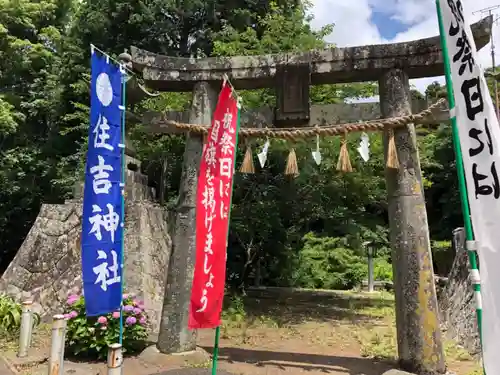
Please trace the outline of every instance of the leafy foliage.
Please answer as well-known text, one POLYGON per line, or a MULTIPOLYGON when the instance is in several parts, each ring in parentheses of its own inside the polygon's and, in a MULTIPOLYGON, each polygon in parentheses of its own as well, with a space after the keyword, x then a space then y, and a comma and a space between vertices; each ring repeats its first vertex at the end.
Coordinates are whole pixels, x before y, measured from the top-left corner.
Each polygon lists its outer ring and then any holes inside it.
POLYGON ((451 270, 454 259, 454 251, 451 244, 451 241, 432 241, 431 245, 433 257, 434 267, 435 273, 446 277, 451 270))
MULTIPOLYGON (((0 333, 3 335, 11 335, 16 334, 20 328, 21 324, 22 309, 21 304, 17 303, 14 299, 6 295, 0 295, 0 333)), ((34 313, 33 316, 33 324, 38 325, 40 321, 40 318, 38 314, 34 313)))
POLYGON ((247 318, 247 314, 245 310, 245 305, 242 296, 233 296, 229 299, 229 303, 225 301, 226 306, 223 310, 222 315, 222 319, 228 321, 239 323, 243 322, 247 318))
MULTIPOLYGON (((95 318, 86 317, 85 310, 85 301, 83 296, 71 295, 68 297, 65 317, 68 319, 66 334, 66 352, 72 355, 81 355, 92 358, 97 358, 101 359, 106 358, 109 345, 119 342, 120 313, 116 312, 95 318)), ((128 354, 136 352, 144 348, 144 344, 147 337, 147 314, 143 306, 143 302, 136 299, 131 295, 124 294, 123 299, 123 320, 124 324, 123 335, 123 351, 128 354)))
POLYGON ((296 285, 309 288, 338 289, 336 290, 350 289, 360 284, 363 279, 367 276, 366 261, 353 249, 349 248, 349 244, 342 238, 331 238, 327 237, 317 238, 311 232, 304 237, 304 246, 300 252, 299 263, 297 269, 297 274, 296 285))
POLYGON ((5 295, 0 295, 0 329, 4 332, 12 332, 20 328, 21 320, 22 309, 20 304, 16 302, 11 298, 5 295))
POLYGON ((61 58, 55 51, 60 46, 62 34, 66 26, 68 10, 71 6, 71 0, 47 0, 34 2, 25 0, 0 0, 0 242, 2 250, 0 254, 0 265, 5 266, 24 238, 36 216, 42 200, 48 201, 60 199, 65 194, 51 182, 58 174, 57 149, 56 145, 57 133, 57 112, 60 88, 57 73, 61 65, 61 58))
POLYGON ((374 261, 374 279, 377 281, 393 281, 393 272, 392 265, 384 258, 376 258, 374 261))

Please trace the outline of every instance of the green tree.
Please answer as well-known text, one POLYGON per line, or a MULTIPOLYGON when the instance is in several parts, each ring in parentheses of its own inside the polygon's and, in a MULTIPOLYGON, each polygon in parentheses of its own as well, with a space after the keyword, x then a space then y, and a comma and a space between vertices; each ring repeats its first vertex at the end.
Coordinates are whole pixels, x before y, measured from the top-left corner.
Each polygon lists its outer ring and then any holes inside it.
MULTIPOLYGON (((253 17, 257 20, 256 25, 249 26, 243 30, 227 24, 220 32, 214 34, 214 42, 213 55, 217 56, 252 55, 263 55, 284 52, 302 52, 317 49, 327 48, 328 44, 323 39, 333 31, 333 24, 326 25, 316 32, 312 29, 310 23, 312 16, 308 13, 308 3, 292 10, 281 7, 275 3, 271 3, 268 12, 263 16, 257 15, 253 17)), ((340 103, 347 98, 371 97, 377 93, 378 87, 376 83, 322 85, 311 87, 311 103, 318 104, 340 103)), ((274 93, 270 90, 254 90, 240 93, 244 99, 245 105, 250 108, 275 104, 274 93)))
MULTIPOLYGON (((432 238, 439 240, 449 240, 453 229, 463 225, 463 221, 460 204, 455 157, 450 123, 445 123, 436 128, 428 129, 422 135, 419 140, 422 169, 426 179, 426 198, 428 215, 432 238)), ((426 96, 429 101, 435 101, 440 98, 446 98, 446 86, 434 81, 426 90, 426 96)))
MULTIPOLYGON (((310 155, 310 148, 315 140, 306 140, 294 144, 299 159, 301 175, 293 182, 283 174, 288 149, 292 145, 273 139, 267 166, 255 175, 236 175, 229 242, 228 273, 237 286, 243 286, 259 276, 266 284, 291 285, 296 278, 304 234, 312 231, 321 236, 343 237, 347 236, 358 243, 358 249, 363 238, 379 231, 382 243, 387 243, 387 232, 379 230, 385 223, 385 186, 382 178, 381 141, 379 135, 371 139, 373 156, 369 163, 353 162, 358 172, 343 176, 336 169, 340 139, 325 139, 320 142, 324 161, 320 167, 315 166, 310 155), (263 217, 267 220, 254 220, 263 217), (254 224, 248 226, 250 219, 254 224)), ((257 17, 257 27, 247 27, 244 31, 228 26, 215 35, 213 54, 217 56, 246 55, 257 55, 271 53, 308 51, 317 48, 328 48, 323 38, 333 30, 330 24, 317 31, 312 30, 306 6, 296 8, 292 13, 274 4, 264 17, 257 17)), ((373 83, 315 86, 311 88, 311 101, 318 104, 339 103, 348 98, 373 96, 377 91, 377 85, 373 83)), ((245 108, 255 108, 265 105, 274 105, 275 99, 273 90, 240 91, 245 108)), ((349 138, 351 150, 357 140, 355 136, 349 138)))
POLYGON ((499 80, 500 76, 499 77, 500 70, 498 66, 494 68, 496 69, 490 68, 486 68, 485 71, 485 75, 489 89, 492 98, 494 98, 494 84, 495 80, 499 80))
POLYGON ((43 200, 50 201, 59 197, 60 191, 50 181, 58 173, 54 165, 55 157, 52 148, 58 116, 58 109, 60 90, 59 80, 57 74, 62 65, 58 51, 71 7, 71 2, 63 0, 47 0, 34 2, 25 0, 0 0, 0 200, 0 262, 4 267, 17 249, 30 228, 43 200))
POLYGON ((365 259, 353 249, 345 238, 334 238, 326 237, 318 238, 312 233, 307 233, 304 238, 304 245, 299 254, 299 261, 295 272, 296 278, 293 283, 300 287, 345 290, 358 286, 367 275, 367 267, 365 259))
POLYGON ((442 98, 446 98, 447 94, 446 90, 446 86, 441 85, 439 82, 435 81, 429 85, 426 89, 425 95, 427 99, 432 101, 438 99, 442 98))

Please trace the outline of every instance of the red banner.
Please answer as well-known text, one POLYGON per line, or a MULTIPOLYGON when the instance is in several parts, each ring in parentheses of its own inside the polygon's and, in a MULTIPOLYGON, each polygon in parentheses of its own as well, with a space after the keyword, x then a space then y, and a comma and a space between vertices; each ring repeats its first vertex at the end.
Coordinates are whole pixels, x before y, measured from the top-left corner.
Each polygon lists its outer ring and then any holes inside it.
POLYGON ((224 294, 226 265, 227 235, 228 231, 237 136, 238 107, 237 102, 232 96, 232 90, 227 84, 222 87, 214 114, 212 125, 208 133, 207 141, 203 150, 197 190, 196 225, 196 258, 190 305, 188 327, 191 329, 214 328, 220 325, 220 319, 224 294))

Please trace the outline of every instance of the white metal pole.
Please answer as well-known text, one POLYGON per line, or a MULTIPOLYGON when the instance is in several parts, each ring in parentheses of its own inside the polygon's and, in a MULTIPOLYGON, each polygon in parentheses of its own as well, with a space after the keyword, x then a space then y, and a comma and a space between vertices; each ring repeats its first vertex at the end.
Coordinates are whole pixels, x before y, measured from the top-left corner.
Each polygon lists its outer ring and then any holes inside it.
POLYGON ((374 290, 374 264, 373 253, 371 248, 369 248, 368 251, 368 292, 373 294, 374 290))
POLYGON ((117 343, 118 344, 111 344, 108 349, 107 365, 108 369, 107 371, 107 375, 121 375, 122 373, 123 356, 122 355, 122 345, 117 343))
POLYGON ((63 375, 64 371, 64 352, 65 336, 66 326, 67 322, 64 315, 55 315, 53 318, 52 332, 51 349, 49 364, 49 368, 48 375, 63 375))
POLYGON ((32 316, 32 300, 27 300, 22 303, 22 307, 21 322, 20 331, 19 346, 18 357, 26 357, 28 354, 28 349, 30 346, 33 321, 32 316))

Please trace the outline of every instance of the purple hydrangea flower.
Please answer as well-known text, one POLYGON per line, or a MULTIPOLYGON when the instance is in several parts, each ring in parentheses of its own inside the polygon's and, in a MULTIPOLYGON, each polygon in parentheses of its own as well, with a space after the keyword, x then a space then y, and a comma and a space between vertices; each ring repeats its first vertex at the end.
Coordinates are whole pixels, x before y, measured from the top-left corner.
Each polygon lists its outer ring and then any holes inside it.
POLYGON ((133 309, 133 313, 136 315, 138 315, 142 313, 142 309, 141 308, 137 308, 137 307, 133 309))
POLYGON ((67 300, 67 304, 69 305, 73 305, 74 304, 79 300, 79 296, 75 295, 70 295, 67 300))
POLYGON ((98 321, 98 323, 102 324, 106 324, 107 322, 107 318, 103 316, 100 316, 97 321, 98 321))
POLYGON ((134 317, 131 316, 127 318, 126 321, 126 325, 132 325, 136 323, 137 321, 138 320, 134 317))
POLYGON ((141 325, 145 325, 147 320, 146 321, 146 317, 142 316, 139 321, 139 322, 141 325))
POLYGON ((67 319, 71 319, 71 314, 67 313, 68 314, 64 314, 64 318, 67 319))
POLYGON ((74 311, 71 311, 69 314, 70 318, 74 318, 78 316, 78 312, 74 311))
POLYGON ((128 305, 124 306, 124 311, 128 312, 132 312, 134 309, 135 308, 131 305, 128 305))

